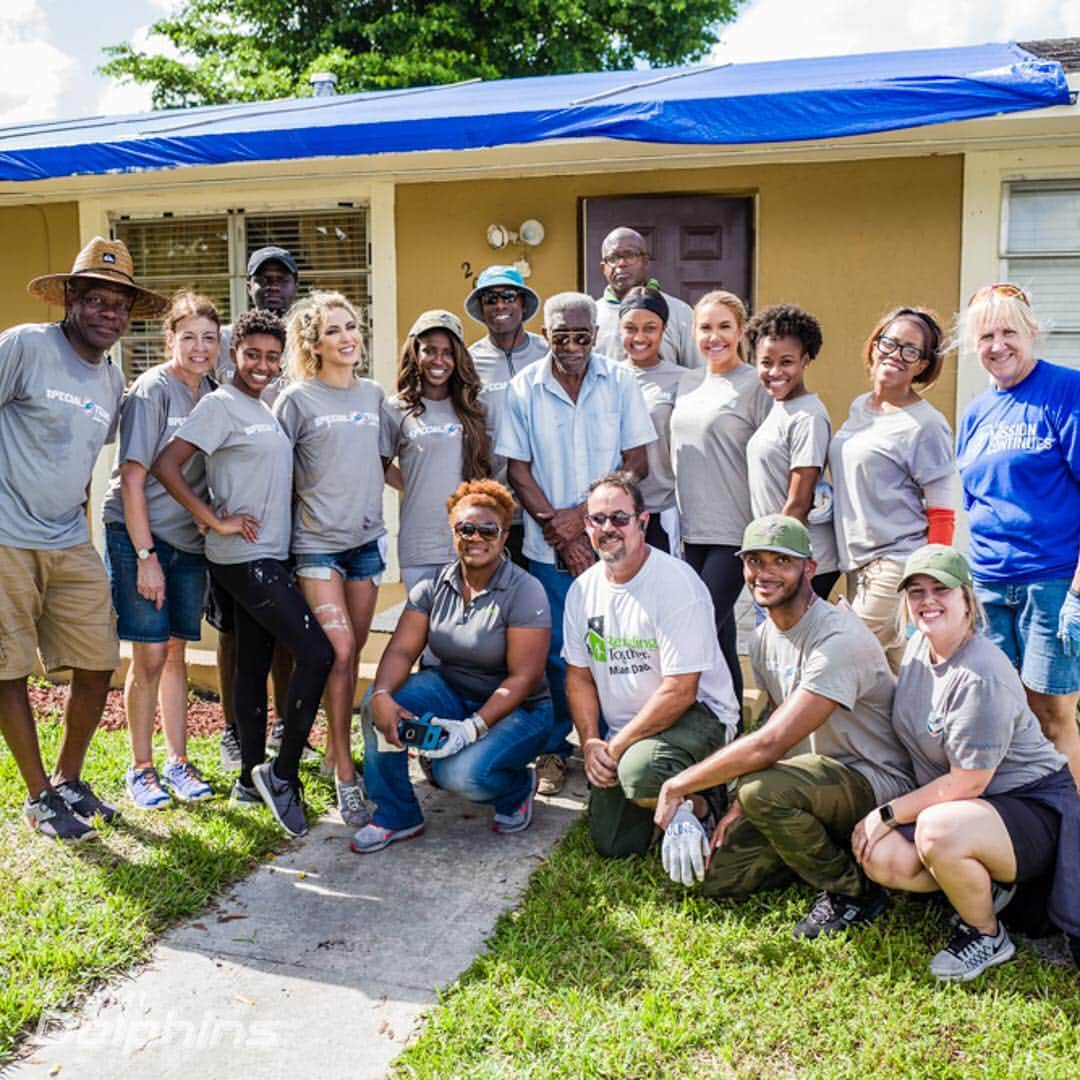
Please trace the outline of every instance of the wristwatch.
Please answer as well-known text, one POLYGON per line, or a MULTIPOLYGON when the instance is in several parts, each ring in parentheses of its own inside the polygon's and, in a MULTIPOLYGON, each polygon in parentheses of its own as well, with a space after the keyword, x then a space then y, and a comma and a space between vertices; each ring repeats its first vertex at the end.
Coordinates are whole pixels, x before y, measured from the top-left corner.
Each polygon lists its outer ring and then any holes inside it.
POLYGON ((879 808, 879 814, 881 822, 890 829, 895 828, 897 824, 891 803, 887 803, 879 808))
POLYGON ((148 548, 140 548, 136 549, 136 553, 138 560, 143 561, 147 560, 156 552, 156 548, 153 545, 148 548))

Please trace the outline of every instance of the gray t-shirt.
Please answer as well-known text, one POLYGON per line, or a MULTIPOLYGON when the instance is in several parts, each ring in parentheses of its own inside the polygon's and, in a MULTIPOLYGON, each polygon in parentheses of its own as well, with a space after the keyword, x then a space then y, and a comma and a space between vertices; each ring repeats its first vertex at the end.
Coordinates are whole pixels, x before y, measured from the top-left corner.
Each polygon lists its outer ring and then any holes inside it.
POLYGON ((0 335, 0 546, 28 549, 61 549, 88 542, 89 534, 84 506, 94 465, 104 444, 114 442, 125 381, 122 373, 107 357, 94 364, 83 360, 69 344, 59 324, 23 324, 0 335))
POLYGON ((976 770, 996 770, 984 794, 1000 795, 1060 770, 1067 762, 1043 733, 1028 703, 1020 678, 1003 652, 981 633, 968 640, 950 658, 936 664, 931 661, 928 639, 918 631, 908 644, 898 678, 893 713, 893 726, 913 760, 916 782, 921 786, 947 773, 953 767, 976 770))
POLYGON ((382 510, 383 470, 381 457, 391 457, 387 420, 383 410, 384 391, 371 379, 359 378, 346 388, 335 387, 315 378, 289 384, 274 404, 273 411, 294 447, 292 553, 338 553, 354 549, 385 533, 382 510))
POLYGON ((671 361, 661 358, 657 364, 647 368, 631 367, 641 389, 649 414, 657 433, 657 440, 647 445, 648 475, 640 484, 646 510, 653 514, 675 506, 675 480, 671 452, 670 419, 679 383, 686 371, 671 361))
MULTIPOLYGON (((780 512, 787 500, 791 471, 797 468, 826 468, 831 430, 829 416, 819 397, 812 392, 793 399, 774 401, 769 414, 747 443, 747 456, 751 509, 754 518, 780 512)), ((835 534, 831 522, 809 525, 812 548, 820 573, 832 572, 838 568, 835 534)))
POLYGON ((247 513, 259 520, 258 540, 251 544, 239 535, 224 536, 209 530, 206 536, 206 557, 212 563, 237 564, 264 558, 286 560, 289 552, 293 459, 292 446, 274 415, 263 403, 228 384, 202 399, 175 434, 204 452, 211 505, 219 516, 225 507, 229 514, 247 513))
MULTIPOLYGON (((195 407, 196 397, 188 386, 168 370, 169 364, 160 364, 142 373, 128 389, 121 405, 118 448, 116 464, 103 505, 103 522, 124 524, 120 469, 125 462, 134 462, 149 470, 157 456, 195 407)), ((144 493, 151 533, 179 550, 190 553, 203 553, 204 540, 188 510, 178 503, 148 470, 144 485, 144 493)), ((200 453, 190 458, 183 468, 184 477, 200 498, 207 498, 204 456, 200 453)), ((204 377, 200 383, 198 399, 213 391, 211 381, 204 377)))
POLYGON ((834 495, 833 521, 841 570, 852 570, 883 556, 900 562, 927 542, 927 519, 922 492, 923 487, 956 471, 952 432, 944 416, 924 399, 902 410, 874 411, 868 407, 869 393, 854 400, 847 419, 834 435, 828 452, 834 495))
MULTIPOLYGON (((438 671, 461 697, 483 704, 507 677, 506 654, 506 633, 509 628, 551 629, 551 614, 545 591, 537 580, 505 557, 484 590, 466 604, 461 591, 460 565, 456 560, 444 567, 435 578, 427 578, 412 588, 407 601, 407 609, 420 611, 429 617, 428 646, 438 662, 438 671)), ((550 697, 546 676, 524 703, 533 705, 550 697)))
POLYGON ((421 415, 405 414, 398 398, 394 396, 386 400, 383 407, 387 422, 388 446, 392 456, 397 458, 403 481, 398 548, 399 564, 405 567, 446 563, 454 557, 446 504, 447 499, 462 481, 463 459, 463 427, 449 398, 441 400, 422 399, 425 410, 421 415))
POLYGON ((769 413, 772 403, 754 368, 740 362, 732 371, 714 375, 703 369, 683 374, 670 420, 671 448, 683 541, 702 544, 740 545, 745 527, 752 519, 745 447, 751 436, 769 413))
POLYGON ((878 806, 914 788, 911 763, 889 720, 895 683, 879 642, 854 613, 816 598, 801 619, 785 632, 767 618, 755 631, 751 648, 751 660, 756 682, 779 705, 800 687, 835 702, 837 706, 822 725, 809 736, 810 752, 831 758, 860 772, 871 783, 878 806))
MULTIPOLYGON (((684 300, 666 293, 662 293, 668 305, 669 315, 661 345, 661 357, 685 369, 696 369, 704 366, 704 360, 696 346, 693 331, 694 311, 684 300)), ((598 329, 595 351, 613 360, 624 360, 620 326, 620 301, 614 299, 606 293, 596 300, 598 329)))
MULTIPOLYGON (((480 400, 486 411, 488 434, 493 449, 496 444, 499 423, 502 415, 504 398, 511 379, 520 371, 548 355, 548 344, 542 336, 526 332, 526 340, 521 346, 508 353, 492 343, 488 335, 468 347, 482 385, 480 400)), ((505 457, 492 453, 492 477, 501 483, 507 484, 507 463, 505 457)), ((516 507, 514 521, 521 521, 521 509, 516 507)))
MULTIPOLYGON (((232 332, 232 324, 220 326, 220 338, 218 363, 215 372, 215 376, 221 385, 231 385, 235 372, 235 366, 230 352, 232 332)), ((273 407, 278 397, 288 383, 283 373, 266 385, 260 396, 260 400, 269 408, 273 407)))

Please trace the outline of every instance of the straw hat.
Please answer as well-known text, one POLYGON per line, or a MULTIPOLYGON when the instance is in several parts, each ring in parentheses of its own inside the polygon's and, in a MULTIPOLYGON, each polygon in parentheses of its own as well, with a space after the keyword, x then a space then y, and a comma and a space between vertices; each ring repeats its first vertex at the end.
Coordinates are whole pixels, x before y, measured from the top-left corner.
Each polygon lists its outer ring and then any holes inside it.
POLYGON ((138 285, 133 278, 133 261, 125 244, 118 240, 107 240, 97 235, 77 255, 70 273, 49 274, 33 278, 26 287, 30 295, 48 304, 59 307, 65 307, 65 284, 74 278, 99 280, 132 288, 137 295, 131 312, 132 318, 149 318, 161 314, 169 306, 169 299, 138 285))

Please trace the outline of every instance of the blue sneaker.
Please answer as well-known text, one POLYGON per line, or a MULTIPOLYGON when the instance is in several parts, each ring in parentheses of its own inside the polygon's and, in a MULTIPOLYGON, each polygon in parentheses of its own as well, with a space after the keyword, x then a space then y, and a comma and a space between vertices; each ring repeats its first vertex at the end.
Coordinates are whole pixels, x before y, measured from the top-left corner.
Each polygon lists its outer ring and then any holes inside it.
POLYGON ((141 767, 128 767, 125 778, 128 794, 136 806, 141 809, 162 809, 171 802, 170 795, 163 788, 156 769, 152 764, 141 767))
POLYGON ((197 802, 213 797, 213 789, 201 776, 193 764, 186 759, 180 760, 168 759, 161 774, 161 784, 181 801, 197 802))

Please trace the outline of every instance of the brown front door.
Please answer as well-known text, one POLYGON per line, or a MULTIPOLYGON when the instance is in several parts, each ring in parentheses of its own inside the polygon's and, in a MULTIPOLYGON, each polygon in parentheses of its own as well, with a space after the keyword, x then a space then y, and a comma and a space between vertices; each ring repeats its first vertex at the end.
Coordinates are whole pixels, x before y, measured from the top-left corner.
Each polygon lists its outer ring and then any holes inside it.
POLYGON ((598 298, 606 285, 600 266, 602 240, 613 228, 627 225, 643 235, 652 256, 650 272, 665 290, 692 305, 705 293, 718 287, 734 292, 750 305, 753 257, 753 198, 700 195, 645 196, 582 199, 584 249, 583 258, 586 292, 598 298))

